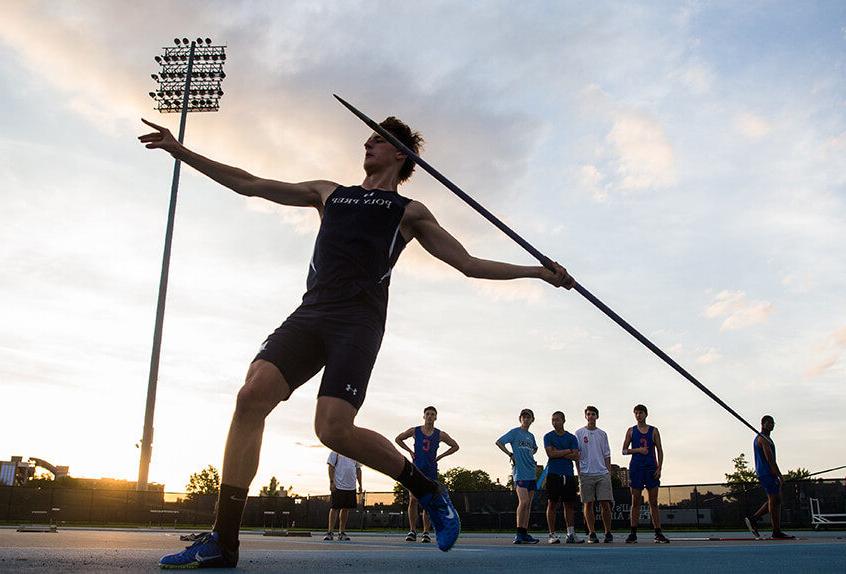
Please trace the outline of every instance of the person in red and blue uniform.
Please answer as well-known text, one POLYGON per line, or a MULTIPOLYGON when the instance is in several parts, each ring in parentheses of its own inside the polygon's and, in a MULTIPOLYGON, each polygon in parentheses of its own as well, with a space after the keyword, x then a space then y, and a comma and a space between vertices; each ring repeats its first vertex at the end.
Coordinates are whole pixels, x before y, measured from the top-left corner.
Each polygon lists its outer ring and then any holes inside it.
MULTIPOLYGON (((412 461, 422 474, 433 481, 438 481, 438 461, 443 458, 456 452, 460 446, 448 434, 433 426, 438 417, 435 406, 427 406, 424 410, 424 424, 407 430, 396 437, 395 442, 412 456, 412 461), (450 448, 439 456, 437 452, 441 441, 447 444, 450 448), (404 441, 414 436, 414 450, 409 449, 404 441)), ((408 516, 410 529, 406 537, 406 542, 417 542, 417 536, 416 530, 418 511, 418 499, 411 493, 409 497, 408 516)), ((424 510, 423 515, 423 531, 420 543, 431 543, 430 530, 431 526, 428 515, 424 510)))
POLYGON ((771 436, 775 425, 773 417, 769 415, 764 415, 761 420, 761 431, 753 442, 753 447, 755 463, 755 470, 760 482, 766 493, 767 501, 751 516, 744 519, 750 531, 756 538, 761 538, 758 529, 758 520, 762 515, 770 514, 773 528, 772 538, 790 540, 796 538, 781 531, 781 509, 783 478, 776 460, 776 448, 771 436))
POLYGON ((648 411, 646 406, 639 404, 634 407, 633 411, 637 424, 627 430, 623 445, 623 455, 632 455, 629 467, 629 477, 631 497, 630 532, 625 543, 637 543, 637 531, 642 501, 642 490, 647 489, 651 519, 655 534, 654 543, 670 543, 662 533, 657 498, 663 460, 663 451, 660 434, 657 428, 646 423, 648 411))

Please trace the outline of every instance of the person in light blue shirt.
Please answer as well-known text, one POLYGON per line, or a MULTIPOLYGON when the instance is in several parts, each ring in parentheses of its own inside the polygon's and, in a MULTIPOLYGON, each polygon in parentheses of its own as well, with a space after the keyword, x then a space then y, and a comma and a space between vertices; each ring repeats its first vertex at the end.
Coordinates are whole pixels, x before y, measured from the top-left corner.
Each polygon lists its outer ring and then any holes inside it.
POLYGON ((535 418, 532 409, 523 409, 519 415, 520 426, 512 429, 506 433, 495 442, 496 446, 510 457, 513 467, 513 478, 518 500, 516 519, 517 533, 514 540, 514 544, 536 544, 540 541, 528 534, 529 515, 533 496, 536 489, 536 464, 534 456, 538 449, 534 436, 528 430, 535 418), (511 451, 505 448, 505 444, 511 446, 511 451))

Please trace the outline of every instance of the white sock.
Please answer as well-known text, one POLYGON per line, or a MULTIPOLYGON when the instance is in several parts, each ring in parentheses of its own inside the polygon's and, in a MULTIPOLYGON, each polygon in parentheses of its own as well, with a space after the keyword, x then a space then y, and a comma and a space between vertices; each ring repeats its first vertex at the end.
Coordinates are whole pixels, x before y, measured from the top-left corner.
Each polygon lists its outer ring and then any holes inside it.
POLYGON ((575 532, 575 528, 571 526, 568 526, 567 529, 567 534, 571 536, 573 536, 575 532))

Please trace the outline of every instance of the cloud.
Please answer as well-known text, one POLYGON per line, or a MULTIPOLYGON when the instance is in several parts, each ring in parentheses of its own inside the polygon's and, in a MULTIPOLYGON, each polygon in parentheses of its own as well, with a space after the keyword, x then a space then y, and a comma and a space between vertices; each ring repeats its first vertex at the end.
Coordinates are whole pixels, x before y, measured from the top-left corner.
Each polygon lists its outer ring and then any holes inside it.
POLYGON ((698 62, 696 63, 691 63, 683 67, 678 73, 678 79, 690 92, 696 95, 703 95, 709 93, 714 82, 714 74, 711 67, 704 63, 698 62))
POLYGON ((805 378, 808 379, 819 377, 838 363, 846 350, 846 326, 831 333, 816 347, 814 363, 808 367, 805 373, 805 378))
POLYGON ((755 140, 759 139, 769 134, 772 130, 771 124, 761 117, 752 113, 747 112, 737 115, 734 121, 735 129, 742 135, 750 139, 755 140))
POLYGON ((712 348, 708 348, 704 353, 700 355, 696 358, 696 362, 700 364, 711 364, 716 362, 722 358, 722 356, 716 349, 712 348))
POLYGON ((721 331, 738 330, 760 323, 765 322, 773 310, 773 305, 767 301, 756 301, 748 300, 745 293, 741 291, 724 291, 715 296, 714 301, 704 310, 704 315, 709 318, 725 317, 720 329, 721 331))
POLYGON ((578 173, 578 181, 581 188, 592 195, 598 201, 604 201, 608 195, 608 190, 602 183, 605 177, 599 169, 594 165, 588 164, 580 166, 578 173))
POLYGON ((616 170, 620 180, 617 185, 623 190, 637 190, 670 187, 676 182, 673 150, 661 125, 654 119, 642 113, 631 111, 620 113, 606 139, 616 155, 616 170))

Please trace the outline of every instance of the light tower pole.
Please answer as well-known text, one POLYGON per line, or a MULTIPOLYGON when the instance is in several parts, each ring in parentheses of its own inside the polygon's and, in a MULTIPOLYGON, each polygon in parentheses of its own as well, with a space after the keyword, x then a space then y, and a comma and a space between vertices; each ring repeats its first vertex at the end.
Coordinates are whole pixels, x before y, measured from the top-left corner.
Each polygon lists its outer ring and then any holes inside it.
MULTIPOLYGON (((173 40, 176 47, 164 47, 162 55, 154 57, 160 67, 159 73, 150 75, 158 85, 157 90, 148 94, 156 103, 155 109, 162 113, 181 113, 178 142, 183 143, 188 112, 219 112, 220 99, 224 96, 220 85, 225 77, 223 68, 226 58, 225 45, 213 45, 209 38, 192 41, 177 38, 173 40)), ((160 354, 175 212, 181 162, 176 158, 174 166, 161 272, 150 366, 137 486, 137 490, 147 490, 150 463, 152 458, 153 426, 160 354)))

